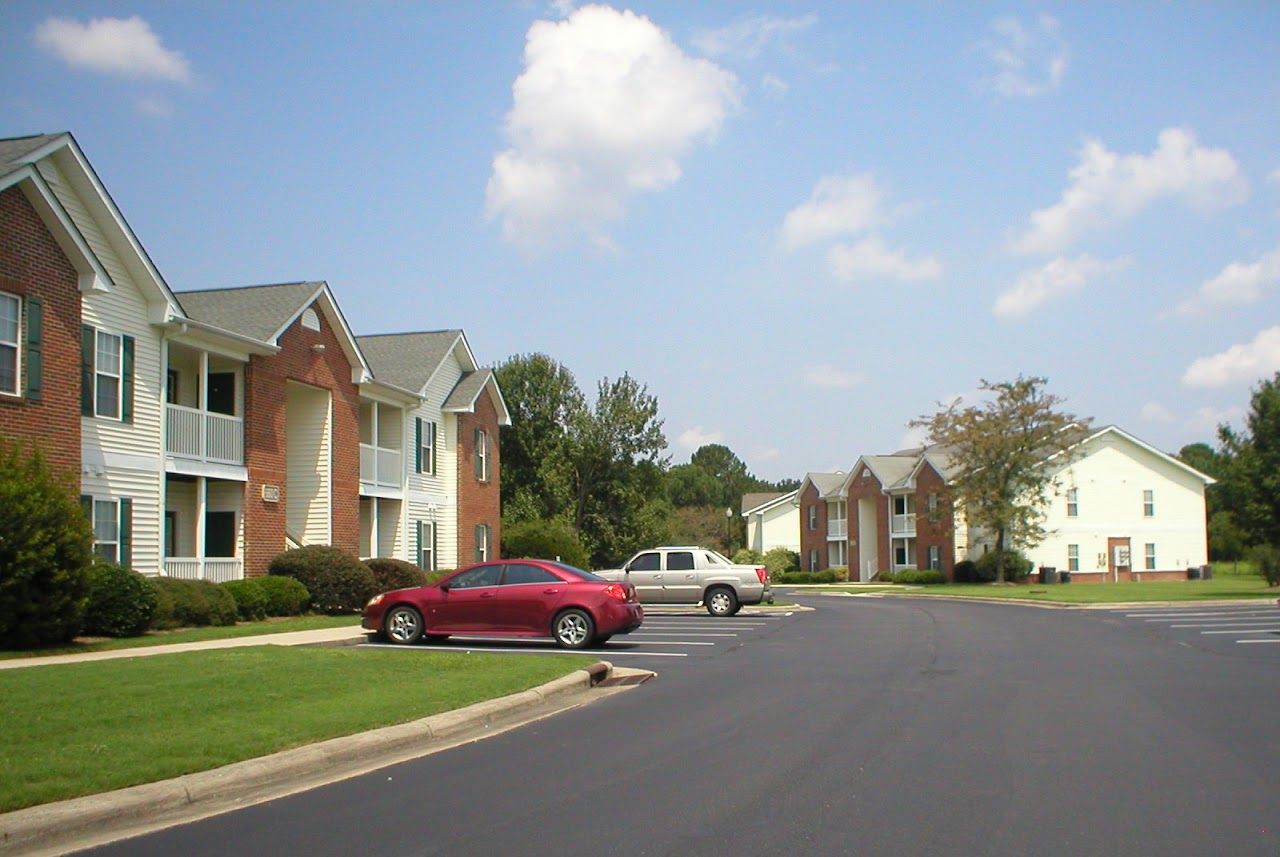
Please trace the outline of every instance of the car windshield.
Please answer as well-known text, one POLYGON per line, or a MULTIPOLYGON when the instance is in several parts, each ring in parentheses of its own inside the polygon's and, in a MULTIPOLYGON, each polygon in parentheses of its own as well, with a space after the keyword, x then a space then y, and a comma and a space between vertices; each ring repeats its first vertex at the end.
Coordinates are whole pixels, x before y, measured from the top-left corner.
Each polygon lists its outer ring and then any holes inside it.
POLYGON ((597 582, 607 582, 605 579, 593 573, 567 564, 556 562, 550 562, 549 564, 562 571, 584 581, 597 582))

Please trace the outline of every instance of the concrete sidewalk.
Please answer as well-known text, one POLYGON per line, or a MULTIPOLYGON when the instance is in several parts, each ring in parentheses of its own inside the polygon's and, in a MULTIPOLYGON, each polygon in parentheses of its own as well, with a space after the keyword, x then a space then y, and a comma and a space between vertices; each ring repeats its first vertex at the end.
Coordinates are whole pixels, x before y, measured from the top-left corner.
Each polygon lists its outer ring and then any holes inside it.
POLYGON ((265 645, 291 646, 348 645, 365 642, 366 634, 357 623, 351 626, 240 637, 194 642, 137 647, 105 651, 0 660, 0 669, 10 669, 169 654, 183 652, 265 645))

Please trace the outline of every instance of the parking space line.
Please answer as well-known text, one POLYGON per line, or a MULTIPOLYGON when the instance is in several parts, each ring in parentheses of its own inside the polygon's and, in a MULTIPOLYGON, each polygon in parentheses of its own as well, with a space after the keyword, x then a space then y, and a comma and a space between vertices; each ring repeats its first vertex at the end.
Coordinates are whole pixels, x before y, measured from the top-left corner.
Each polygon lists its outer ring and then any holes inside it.
POLYGON ((714 642, 683 641, 671 640, 667 641, 651 640, 644 640, 642 645, 676 645, 699 646, 715 646, 718 644, 714 642))
POLYGON ((1271 644, 1280 643, 1280 638, 1273 639, 1250 639, 1236 640, 1235 642, 1239 644, 1271 644))
POLYGON ((1259 618, 1221 620, 1214 620, 1209 622, 1185 624, 1172 624, 1168 627, 1175 628, 1227 627, 1234 625, 1243 625, 1256 624, 1261 621, 1268 621, 1259 616, 1259 618))
POLYGON ((1238 634, 1259 633, 1276 633, 1280 632, 1280 625, 1273 625, 1262 628, 1254 629, 1236 629, 1203 631, 1199 632, 1203 635, 1238 634))
POLYGON ((1268 610, 1255 608, 1247 610, 1204 612, 1148 613, 1126 614, 1126 618, 1143 618, 1147 621, 1153 622, 1171 618, 1175 619, 1184 618, 1211 618, 1220 617, 1224 618, 1255 615, 1260 616, 1274 615, 1278 612, 1275 608, 1268 610))
MULTIPOLYGON (((695 637, 706 637, 729 638, 741 636, 739 634, 733 633, 710 633, 688 632, 682 632, 682 636, 695 637)), ((663 630, 656 629, 652 631, 634 631, 627 635, 630 638, 651 634, 656 634, 667 633, 663 630)))

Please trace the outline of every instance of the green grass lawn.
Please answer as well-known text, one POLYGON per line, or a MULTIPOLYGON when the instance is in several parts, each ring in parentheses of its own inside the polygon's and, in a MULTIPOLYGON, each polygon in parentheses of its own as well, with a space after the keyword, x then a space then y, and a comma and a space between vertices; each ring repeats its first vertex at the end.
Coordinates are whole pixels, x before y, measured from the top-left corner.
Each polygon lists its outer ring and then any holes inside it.
POLYGON ((41 666, 0 672, 0 812, 165 779, 331 738, 408 721, 531 688, 594 662, 594 657, 554 655, 534 657, 343 648, 287 648, 262 646, 90 663, 41 666))
POLYGON ((254 622, 244 622, 231 626, 191 628, 170 631, 150 632, 144 636, 115 639, 96 639, 90 642, 74 642, 69 645, 22 651, 0 651, 0 659, 8 659, 70 654, 222 639, 297 631, 360 625, 360 617, 355 615, 337 616, 314 615, 273 619, 254 622))

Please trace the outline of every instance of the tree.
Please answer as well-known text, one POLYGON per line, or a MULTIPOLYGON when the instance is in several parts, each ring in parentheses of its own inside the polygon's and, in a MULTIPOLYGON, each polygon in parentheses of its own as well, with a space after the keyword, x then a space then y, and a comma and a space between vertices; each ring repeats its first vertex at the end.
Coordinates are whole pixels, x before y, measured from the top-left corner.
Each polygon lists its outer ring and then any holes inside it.
POLYGON ((1234 514, 1235 521, 1246 533, 1250 543, 1280 546, 1280 371, 1274 377, 1263 381, 1253 390, 1244 433, 1238 433, 1226 424, 1218 428, 1224 454, 1229 460, 1223 492, 1226 508, 1234 514))
MULTIPOLYGON (((940 446, 952 461, 951 506, 963 511, 970 526, 995 532, 997 552, 1004 552, 1010 544, 1031 548, 1043 540, 1043 510, 1056 486, 1055 470, 1070 460, 1073 449, 1088 428, 1089 420, 1056 410, 1063 400, 1044 391, 1045 378, 1019 376, 1015 381, 994 383, 983 380, 979 389, 995 396, 980 404, 962 408, 959 399, 934 414, 914 419, 909 425, 927 429, 930 443, 940 446), (1054 457, 1056 466, 1045 466, 1054 457)), ((1004 581, 1004 563, 1000 563, 997 583, 1004 581)))

